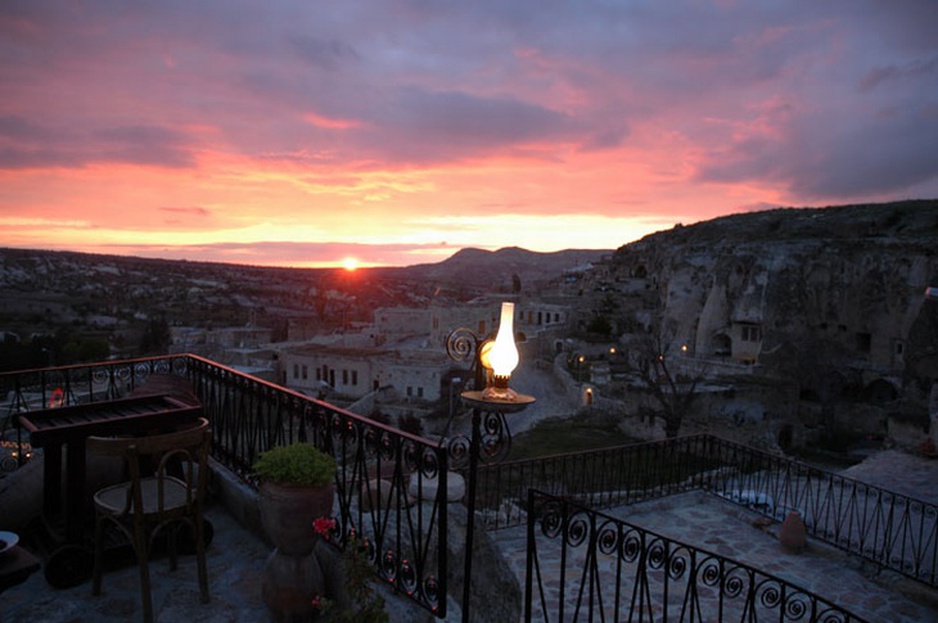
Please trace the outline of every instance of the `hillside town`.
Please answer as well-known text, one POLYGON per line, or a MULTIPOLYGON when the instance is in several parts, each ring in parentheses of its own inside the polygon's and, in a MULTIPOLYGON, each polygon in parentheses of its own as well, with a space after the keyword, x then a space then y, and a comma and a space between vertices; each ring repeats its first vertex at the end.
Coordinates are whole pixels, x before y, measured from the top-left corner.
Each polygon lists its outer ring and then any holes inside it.
POLYGON ((446 336, 461 327, 483 337, 496 329, 501 301, 515 302, 515 327, 523 362, 518 381, 553 399, 542 402, 531 420, 570 417, 583 410, 613 414, 621 430, 639 440, 692 432, 717 432, 763 447, 786 451, 812 445, 845 452, 894 445, 912 449, 934 441, 935 378, 938 367, 938 306, 922 294, 938 281, 938 204, 929 201, 813 210, 784 209, 735 216, 662 232, 609 252, 567 251, 550 257, 517 249, 462 252, 440 265, 354 271, 280 269, 15 250, 0 251, 5 367, 15 369, 162 353, 192 353, 359 414, 433 434, 453 415, 453 400, 467 383, 465 368, 446 356, 446 336))
MULTIPOLYGON (((325 577, 343 578, 356 551, 368 599, 341 605, 351 612, 369 603, 382 621, 445 620, 538 620, 545 609, 564 609, 552 597, 526 603, 522 595, 557 586, 612 555, 617 571, 602 576, 602 599, 620 600, 620 582, 649 582, 655 600, 673 591, 706 612, 798 612, 826 608, 845 621, 920 621, 936 613, 934 478, 938 424, 938 200, 870 206, 770 210, 674 228, 607 252, 462 251, 439 265, 353 271, 282 269, 0 249, 3 384, 0 535, 24 536, 10 572, 5 607, 37 619, 94 608, 95 621, 123 621, 136 602, 133 564, 109 574, 130 577, 101 597, 85 584, 99 582, 105 534, 96 529, 92 554, 84 489, 108 492, 117 476, 109 459, 84 450, 118 442, 132 455, 157 440, 199 433, 203 449, 198 474, 212 472, 202 537, 214 592, 208 606, 174 575, 154 563, 153 600, 162 615, 223 610, 239 621, 276 620, 297 608, 308 621, 319 613, 320 595, 346 599, 325 577), (308 487, 296 487, 301 521, 270 520, 282 503, 260 472, 261 456, 297 448, 326 459, 322 508, 307 508, 308 487), (458 340, 468 335, 475 351, 507 322, 521 358, 509 381, 525 402, 486 400, 458 340), (751 586, 778 585, 787 600, 757 599, 756 588, 738 591, 727 582, 741 565, 751 586), (626 533, 653 548, 634 557, 607 543, 626 533), (655 580, 657 544, 669 551, 664 584, 655 580), (303 550, 281 550, 285 534, 302 533, 303 550), (348 541, 344 553, 327 542, 340 524, 348 541), (588 540, 577 536, 588 522, 604 528, 588 540), (348 549, 361 534, 375 549, 348 549), (711 590, 708 564, 723 587, 711 590), (528 573, 532 556, 545 573, 528 573), (193 603, 174 604, 177 590, 193 603), (781 559, 790 573, 775 575, 781 559), (232 572, 241 584, 219 579, 232 572)), ((193 549, 193 538, 176 535, 172 547, 193 549)))

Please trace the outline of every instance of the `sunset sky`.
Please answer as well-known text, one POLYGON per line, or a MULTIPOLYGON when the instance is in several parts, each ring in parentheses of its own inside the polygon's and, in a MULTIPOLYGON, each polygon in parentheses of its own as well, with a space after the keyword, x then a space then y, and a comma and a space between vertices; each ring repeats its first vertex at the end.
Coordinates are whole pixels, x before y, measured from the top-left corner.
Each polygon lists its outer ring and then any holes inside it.
POLYGON ((817 206, 938 196, 938 1, 546 0, 231 0, 69 1, 3 0, 0 4, 0 246, 288 266, 340 265, 349 256, 366 265, 404 265, 442 260, 461 248, 519 246, 540 252, 572 248, 616 248, 645 234, 730 213, 782 206, 817 206))

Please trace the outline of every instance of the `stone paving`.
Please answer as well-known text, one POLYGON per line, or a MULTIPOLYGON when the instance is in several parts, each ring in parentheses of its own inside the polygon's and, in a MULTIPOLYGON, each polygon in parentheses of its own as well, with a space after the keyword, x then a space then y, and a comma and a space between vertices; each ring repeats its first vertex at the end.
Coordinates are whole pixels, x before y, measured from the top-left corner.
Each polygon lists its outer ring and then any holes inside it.
MULTIPOLYGON (((158 559, 150 563, 151 585, 155 617, 157 623, 175 623, 183 621, 202 623, 254 623, 267 620, 267 612, 260 595, 261 572, 271 549, 263 541, 241 528, 223 507, 213 507, 205 514, 214 527, 215 536, 206 554, 211 602, 207 604, 200 603, 195 556, 180 556, 177 571, 170 572, 167 559, 158 559)), ((142 620, 139 576, 136 565, 104 573, 101 596, 92 596, 90 581, 69 589, 56 590, 47 584, 42 572, 34 573, 26 582, 0 593, 0 623, 31 621, 47 623, 122 623, 142 620)))

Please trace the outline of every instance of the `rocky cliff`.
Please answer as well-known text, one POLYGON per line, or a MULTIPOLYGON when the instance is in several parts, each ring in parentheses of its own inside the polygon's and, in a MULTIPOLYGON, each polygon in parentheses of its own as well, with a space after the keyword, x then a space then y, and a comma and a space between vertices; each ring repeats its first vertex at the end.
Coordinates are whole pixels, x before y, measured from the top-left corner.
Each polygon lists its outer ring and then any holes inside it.
POLYGON ((670 352, 684 352, 699 361, 720 361, 753 365, 769 376, 790 380, 820 401, 843 399, 849 393, 853 398, 888 402, 912 393, 920 404, 938 373, 938 302, 926 301, 925 288, 938 285, 938 200, 809 209, 781 209, 730 216, 654 234, 618 249, 604 270, 603 280, 613 282, 625 301, 641 291, 642 306, 623 305, 621 327, 641 325, 658 334, 670 352))

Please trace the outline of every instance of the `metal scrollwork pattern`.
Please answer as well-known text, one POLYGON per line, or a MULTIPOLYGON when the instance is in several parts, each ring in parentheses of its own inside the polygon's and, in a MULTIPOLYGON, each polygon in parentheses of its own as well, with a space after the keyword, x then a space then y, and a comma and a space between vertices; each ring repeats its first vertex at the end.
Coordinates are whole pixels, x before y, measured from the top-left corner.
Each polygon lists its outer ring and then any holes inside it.
POLYGON ((561 613, 577 612, 577 620, 621 620, 623 613, 638 614, 638 620, 660 620, 699 620, 807 622, 856 623, 862 620, 851 613, 798 586, 739 562, 681 543, 608 515, 533 489, 528 495, 528 521, 539 525, 539 531, 529 523, 528 564, 539 572, 526 580, 538 584, 526 593, 540 600, 525 602, 526 617, 536 612, 539 618, 551 620, 564 618, 561 613), (566 577, 561 591, 541 585, 544 577, 566 577), (555 542, 550 545, 536 543, 540 538, 555 542))
POLYGON ((468 468, 470 458, 471 442, 469 438, 465 435, 460 434, 447 440, 446 445, 450 460, 450 464, 453 469, 464 469, 468 468))
MULTIPOLYGON (((480 414, 479 445, 478 457, 480 465, 495 464, 501 462, 509 454, 511 447, 511 436, 504 414, 497 411, 486 411, 480 414)), ((451 467, 455 469, 466 469, 469 465, 471 449, 471 440, 466 434, 459 434, 445 440, 444 444, 449 454, 451 467)))
MULTIPOLYGON (((561 502, 556 500, 550 500, 542 506, 540 514, 541 532, 550 539, 554 539, 560 534, 563 529, 564 521, 564 510, 561 502)), ((531 512, 532 517, 538 515, 536 512, 531 512)))
POLYGON ((472 361, 479 343, 478 337, 470 330, 466 328, 457 328, 450 333, 446 340, 446 351, 448 356, 455 361, 460 362, 472 361))
POLYGON ((480 463, 484 465, 501 462, 509 454, 511 447, 511 437, 505 416, 501 411, 492 411, 482 412, 480 435, 480 463))

